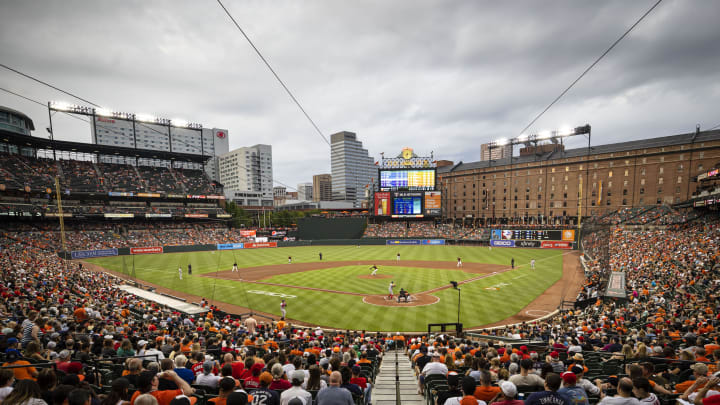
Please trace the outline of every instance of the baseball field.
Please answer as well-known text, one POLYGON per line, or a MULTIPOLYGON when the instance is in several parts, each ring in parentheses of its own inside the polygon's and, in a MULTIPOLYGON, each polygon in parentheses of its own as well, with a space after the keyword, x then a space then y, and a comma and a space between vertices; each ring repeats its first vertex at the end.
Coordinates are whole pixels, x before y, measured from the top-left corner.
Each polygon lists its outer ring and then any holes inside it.
POLYGON ((568 285, 558 287, 563 271, 564 255, 566 268, 570 258, 568 251, 536 249, 512 249, 452 246, 313 246, 305 247, 231 250, 99 258, 86 261, 118 274, 129 276, 134 268, 136 279, 195 301, 203 297, 222 308, 229 307, 279 316, 281 298, 287 301, 287 319, 333 328, 390 331, 425 331, 428 323, 456 322, 458 310, 458 290, 452 288, 450 281, 460 282, 460 320, 466 328, 493 324, 520 314, 535 318, 549 312, 550 308, 528 310, 528 306, 552 286, 557 296, 553 305, 557 306, 568 285), (402 287, 411 294, 411 302, 403 303, 388 299, 388 286, 393 281, 395 295, 402 287), (378 268, 377 274, 371 277, 371 268, 375 264, 378 268), (532 258, 536 261, 535 270, 529 268, 532 258), (192 275, 186 274, 189 262, 192 266, 192 275), (457 267, 457 257, 462 259, 463 267, 457 267), (234 263, 238 264, 239 272, 231 271, 234 263), (180 266, 184 270, 181 279, 178 270, 180 266), (513 258, 516 268, 510 269, 513 258))

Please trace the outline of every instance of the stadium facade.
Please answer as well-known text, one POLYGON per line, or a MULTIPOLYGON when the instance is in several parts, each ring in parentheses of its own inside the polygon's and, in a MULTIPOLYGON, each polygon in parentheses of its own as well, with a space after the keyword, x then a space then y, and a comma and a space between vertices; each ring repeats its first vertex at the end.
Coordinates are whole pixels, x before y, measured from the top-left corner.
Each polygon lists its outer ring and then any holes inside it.
MULTIPOLYGON (((218 156, 229 152, 229 133, 227 129, 211 128, 184 128, 110 117, 95 115, 91 121, 91 137, 94 144, 101 145, 134 148, 146 150, 185 153, 197 155, 203 155, 214 156, 205 163, 205 171, 211 179, 220 181, 218 156)), ((111 155, 104 155, 99 157, 99 161, 106 163, 126 163, 118 157, 111 155)), ((157 162, 146 159, 138 159, 138 165, 152 166, 166 163, 157 162)))
POLYGON ((717 166, 720 161, 720 130, 698 132, 567 150, 540 151, 506 159, 455 164, 438 168, 438 178, 443 198, 443 217, 479 224, 502 222, 544 223, 551 221, 576 222, 579 210, 583 216, 598 215, 620 209, 659 204, 673 204, 691 199, 697 187, 696 176, 717 166))
POLYGON ((348 131, 343 131, 331 135, 331 155, 332 201, 352 201, 357 208, 365 201, 365 190, 373 187, 373 177, 376 172, 373 159, 368 155, 368 150, 363 148, 362 142, 357 140, 356 134, 348 131))

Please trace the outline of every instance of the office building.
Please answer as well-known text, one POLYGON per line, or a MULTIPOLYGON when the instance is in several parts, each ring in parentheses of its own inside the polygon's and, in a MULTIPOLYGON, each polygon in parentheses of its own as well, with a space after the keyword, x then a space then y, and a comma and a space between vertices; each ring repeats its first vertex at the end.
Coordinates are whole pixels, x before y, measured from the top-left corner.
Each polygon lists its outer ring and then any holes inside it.
POLYGON ((362 202, 367 199, 365 191, 373 188, 373 179, 377 172, 373 159, 369 155, 367 149, 363 148, 362 142, 358 141, 355 133, 344 131, 331 135, 331 164, 332 186, 332 201, 352 201, 356 207, 360 207, 362 202))
POLYGON ((299 183, 297 187, 297 200, 311 201, 313 197, 313 183, 299 183))
POLYGON ((272 147, 269 145, 260 144, 252 146, 239 148, 219 156, 219 180, 227 191, 226 194, 232 195, 237 191, 248 191, 261 193, 262 198, 271 200, 273 197, 273 176, 272 147))
POLYGON ((512 145, 497 146, 491 148, 489 143, 481 144, 481 161, 496 160, 508 158, 512 155, 512 145))
POLYGON ((312 201, 316 202, 323 201, 332 201, 332 176, 329 174, 320 174, 318 175, 314 175, 313 178, 312 201))

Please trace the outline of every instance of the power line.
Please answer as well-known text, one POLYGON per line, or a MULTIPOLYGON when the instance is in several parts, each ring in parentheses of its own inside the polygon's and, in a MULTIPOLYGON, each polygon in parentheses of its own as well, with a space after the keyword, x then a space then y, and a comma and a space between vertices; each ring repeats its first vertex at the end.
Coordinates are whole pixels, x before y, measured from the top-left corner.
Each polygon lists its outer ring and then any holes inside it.
POLYGON ((83 101, 96 107, 100 107, 99 105, 85 99, 74 94, 59 88, 53 85, 43 81, 37 78, 0 63, 0 67, 4 68, 27 78, 56 90, 70 96, 83 101))
POLYGON ((329 146, 331 145, 326 136, 322 132, 309 115, 297 99, 281 79, 266 59, 234 18, 229 11, 224 5, 221 0, 217 0, 218 3, 244 37, 267 67, 286 92, 308 120, 316 131, 329 146))
POLYGON ((558 101, 577 83, 597 64, 622 40, 651 12, 663 1, 659 0, 649 9, 627 30, 604 52, 587 68, 583 71, 577 79, 576 79, 563 91, 541 112, 522 130, 519 132, 522 134, 529 128, 546 112, 558 101))
POLYGON ((708 129, 707 131, 713 130, 720 127, 720 123, 718 123, 718 124, 708 129))
MULTIPOLYGON (((0 90, 24 99, 44 107, 45 108, 47 108, 47 104, 45 104, 41 102, 22 95, 20 94, 4 88, 0 88, 0 90)), ((68 112, 62 112, 65 114, 73 118, 77 119, 86 123, 87 123, 91 122, 75 115, 67 113, 68 112)))

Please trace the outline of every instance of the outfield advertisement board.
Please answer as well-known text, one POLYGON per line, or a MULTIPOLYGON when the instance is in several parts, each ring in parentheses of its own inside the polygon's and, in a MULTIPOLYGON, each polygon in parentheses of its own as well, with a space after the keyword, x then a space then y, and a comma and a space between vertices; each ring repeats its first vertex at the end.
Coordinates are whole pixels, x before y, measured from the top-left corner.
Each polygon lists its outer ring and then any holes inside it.
POLYGON ((421 245, 421 240, 417 239, 390 239, 386 240, 386 245, 421 245))
POLYGON ((423 245, 445 245, 445 240, 443 239, 428 239, 426 240, 422 240, 421 243, 423 245))
POLYGON ((227 243, 225 244, 217 244, 217 250, 230 250, 241 249, 245 248, 243 243, 227 243))
POLYGON ((114 248, 109 249, 86 250, 78 251, 71 251, 71 259, 82 259, 99 257, 116 256, 118 255, 118 249, 114 248))
POLYGON ((143 254, 159 254, 163 253, 163 247, 161 246, 157 246, 153 247, 146 247, 130 248, 130 254, 132 255, 143 254))
POLYGON ((490 246, 495 247, 515 247, 515 241, 513 240, 491 240, 490 242, 490 246))
POLYGON ((541 241, 531 240, 517 240, 519 241, 515 241, 515 247, 526 248, 540 248, 541 246, 541 241))
POLYGON ((256 248, 273 248, 277 247, 277 242, 257 242, 253 243, 245 243, 244 246, 245 249, 256 248))
POLYGON ((572 249, 572 242, 564 241, 542 241, 541 244, 541 248, 567 249, 572 249))

